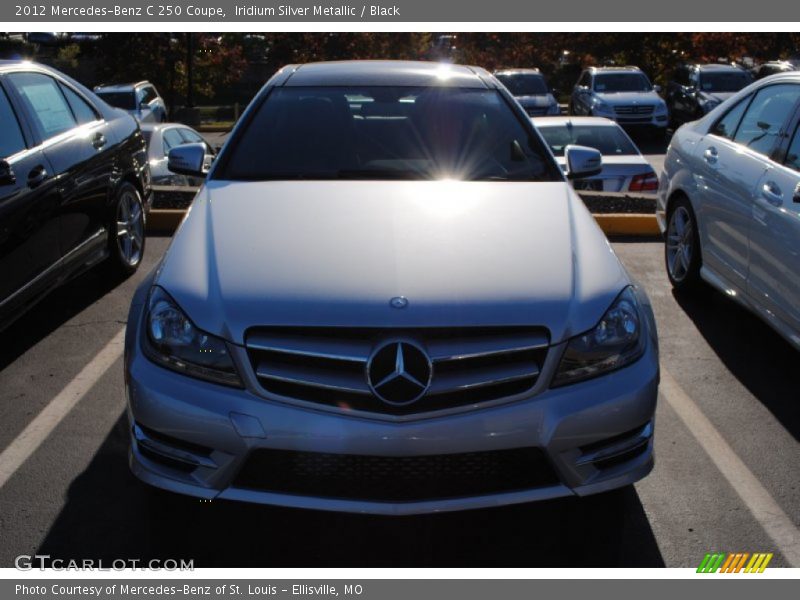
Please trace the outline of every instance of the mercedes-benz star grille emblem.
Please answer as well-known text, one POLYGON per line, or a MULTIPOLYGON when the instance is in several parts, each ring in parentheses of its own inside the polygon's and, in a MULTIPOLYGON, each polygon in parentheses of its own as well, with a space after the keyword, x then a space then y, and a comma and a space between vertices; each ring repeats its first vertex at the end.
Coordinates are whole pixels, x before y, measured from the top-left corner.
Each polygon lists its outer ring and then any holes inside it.
POLYGON ((427 354, 416 344, 406 341, 391 341, 383 344, 374 351, 367 364, 367 381, 372 392, 379 398, 388 404, 397 405, 409 404, 421 398, 429 388, 432 376, 432 364, 427 354))

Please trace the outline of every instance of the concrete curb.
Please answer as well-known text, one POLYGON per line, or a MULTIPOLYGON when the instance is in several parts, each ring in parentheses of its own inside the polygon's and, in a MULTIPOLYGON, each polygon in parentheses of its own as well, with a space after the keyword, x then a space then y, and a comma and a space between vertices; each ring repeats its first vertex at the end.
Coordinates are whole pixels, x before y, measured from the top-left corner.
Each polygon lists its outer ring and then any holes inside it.
MULTIPOLYGON (((603 231, 608 235, 617 235, 651 237, 660 235, 655 215, 649 214, 615 214, 595 214, 594 216, 603 231)), ((167 234, 173 234, 187 212, 181 209, 152 209, 149 214, 147 224, 148 231, 152 233, 167 234)))

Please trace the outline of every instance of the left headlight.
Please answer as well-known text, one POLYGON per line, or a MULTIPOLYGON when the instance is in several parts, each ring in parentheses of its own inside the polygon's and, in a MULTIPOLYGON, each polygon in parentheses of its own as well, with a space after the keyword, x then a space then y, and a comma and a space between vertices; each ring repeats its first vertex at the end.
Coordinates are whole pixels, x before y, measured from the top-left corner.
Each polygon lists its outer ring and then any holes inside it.
POLYGON ((597 325, 593 329, 571 339, 568 343, 551 385, 555 387, 589 379, 621 368, 634 362, 644 354, 646 338, 643 332, 643 318, 634 289, 629 286, 622 291, 597 325))
POLYGON ((150 291, 145 319, 145 330, 142 340, 143 351, 148 358, 157 364, 186 375, 229 386, 242 387, 242 383, 224 340, 197 328, 172 298, 161 287, 155 286, 150 291))

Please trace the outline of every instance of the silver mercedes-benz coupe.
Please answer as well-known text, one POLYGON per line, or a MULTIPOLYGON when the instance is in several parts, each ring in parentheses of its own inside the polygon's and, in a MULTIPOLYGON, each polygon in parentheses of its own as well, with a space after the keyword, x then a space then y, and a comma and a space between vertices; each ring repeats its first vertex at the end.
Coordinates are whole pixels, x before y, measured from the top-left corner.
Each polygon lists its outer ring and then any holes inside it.
MULTIPOLYGON (((477 508, 601 492, 630 484, 647 475, 653 464, 653 422, 659 376, 656 328, 649 300, 623 268, 601 230, 565 179, 595 175, 602 167, 598 151, 576 145, 566 148, 566 176, 520 106, 491 74, 480 68, 429 63, 368 61, 290 65, 271 78, 250 105, 215 162, 164 258, 134 295, 128 324, 125 363, 131 437, 130 466, 141 480, 161 488, 198 497, 331 510, 396 515, 477 508)), ((170 150, 170 169, 185 174, 202 174, 205 147, 188 144, 170 150)))

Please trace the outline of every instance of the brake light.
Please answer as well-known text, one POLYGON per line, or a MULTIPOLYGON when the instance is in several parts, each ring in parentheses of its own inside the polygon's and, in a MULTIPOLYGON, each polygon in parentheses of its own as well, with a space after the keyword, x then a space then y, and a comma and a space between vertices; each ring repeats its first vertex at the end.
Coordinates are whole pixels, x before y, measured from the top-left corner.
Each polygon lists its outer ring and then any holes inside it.
POLYGON ((635 175, 631 181, 629 188, 629 191, 637 191, 639 192, 654 191, 658 190, 658 178, 655 172, 651 171, 649 172, 635 175))

